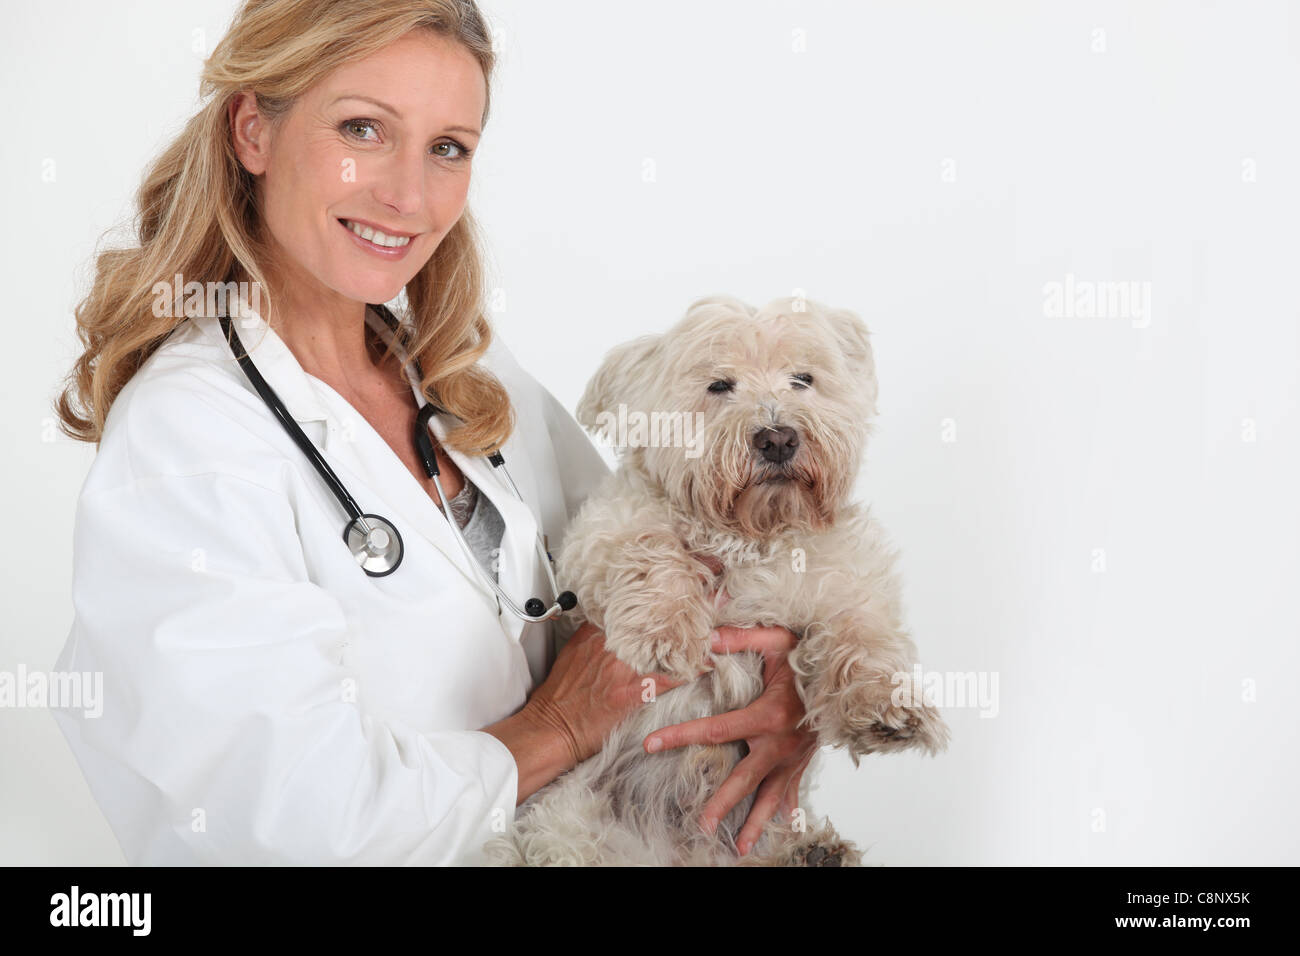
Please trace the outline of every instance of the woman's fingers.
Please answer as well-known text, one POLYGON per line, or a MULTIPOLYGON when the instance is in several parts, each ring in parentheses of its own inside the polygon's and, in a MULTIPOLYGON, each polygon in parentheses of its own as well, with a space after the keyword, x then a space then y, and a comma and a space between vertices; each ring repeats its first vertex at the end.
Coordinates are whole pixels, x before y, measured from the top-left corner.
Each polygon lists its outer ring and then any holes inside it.
MULTIPOLYGON (((665 727, 648 735, 642 745, 648 754, 693 744, 715 745, 744 740, 749 751, 705 805, 699 823, 710 831, 752 792, 755 800, 736 839, 740 853, 749 853, 774 815, 793 812, 797 805, 799 783, 815 748, 810 749, 796 729, 803 712, 785 658, 798 640, 787 627, 741 627, 720 626, 711 647, 717 653, 755 651, 764 654, 764 690, 748 707, 665 727)), ((585 624, 569 643, 574 646, 566 664, 577 665, 569 677, 570 693, 590 693, 592 679, 598 680, 589 661, 600 659, 603 681, 624 685, 643 704, 686 682, 661 673, 636 675, 605 649, 603 632, 585 624)))
POLYGON ((787 801, 791 777, 790 773, 780 769, 768 775, 760 785, 753 804, 744 825, 737 837, 737 849, 741 855, 747 854, 760 837, 766 825, 787 801))
POLYGON ((790 817, 799 804, 801 780, 816 751, 815 743, 809 747, 806 754, 795 766, 787 784, 778 812, 790 817))
POLYGON ((656 686, 666 691, 681 686, 688 681, 658 672, 653 672, 645 676, 655 679, 656 686))
POLYGON ((658 695, 680 686, 687 682, 656 672, 640 676, 642 690, 641 701, 647 703, 652 702, 658 695), (646 680, 653 681, 653 694, 647 694, 646 680))
POLYGON ((710 832, 714 832, 719 822, 748 794, 754 791, 772 769, 775 762, 770 757, 751 751, 733 770, 731 774, 705 806, 700 819, 700 825, 710 832))
POLYGON ((782 627, 763 627, 741 628, 729 626, 721 626, 716 629, 717 635, 711 639, 711 649, 716 653, 733 653, 743 651, 758 651, 764 653, 787 653, 797 644, 797 638, 789 629, 782 627))
POLYGON ((659 695, 679 686, 685 682, 661 673, 638 674, 607 649, 604 632, 585 621, 562 647, 545 681, 529 697, 527 706, 561 728, 579 761, 597 752, 608 733, 632 711, 653 701, 659 695))
POLYGON ((743 827, 737 837, 737 846, 741 855, 748 853, 773 817, 778 814, 790 817, 798 806, 800 782, 804 773, 816 751, 816 746, 810 746, 802 757, 776 768, 766 776, 760 785, 753 805, 743 827))
POLYGON ((713 575, 720 575, 723 571, 724 567, 720 559, 714 555, 700 552, 691 552, 691 556, 705 565, 713 575))
POLYGON ((643 742, 646 752, 651 753, 692 744, 714 745, 739 740, 745 740, 770 731, 771 718, 764 715, 764 708, 751 705, 740 710, 727 712, 711 717, 699 718, 662 728, 647 736, 643 742))

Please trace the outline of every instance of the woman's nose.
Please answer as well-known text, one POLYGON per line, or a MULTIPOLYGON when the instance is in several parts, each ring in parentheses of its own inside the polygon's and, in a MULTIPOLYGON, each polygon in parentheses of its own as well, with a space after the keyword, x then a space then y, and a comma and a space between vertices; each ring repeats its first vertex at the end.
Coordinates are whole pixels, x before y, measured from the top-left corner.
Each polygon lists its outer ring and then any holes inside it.
POLYGON ((417 215, 424 204, 426 171, 424 153, 412 150, 402 150, 393 154, 376 170, 377 176, 373 189, 374 194, 378 200, 405 217, 417 215))

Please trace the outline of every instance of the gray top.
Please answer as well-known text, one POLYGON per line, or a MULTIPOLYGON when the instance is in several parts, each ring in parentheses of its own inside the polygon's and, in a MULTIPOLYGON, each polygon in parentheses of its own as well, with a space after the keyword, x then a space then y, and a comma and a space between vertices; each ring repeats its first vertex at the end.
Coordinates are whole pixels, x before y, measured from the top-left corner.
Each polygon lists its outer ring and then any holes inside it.
POLYGON ((504 520, 488 496, 481 493, 468 477, 464 475, 464 485, 460 492, 449 501, 452 515, 456 520, 471 550, 481 565, 492 572, 493 578, 499 581, 496 559, 504 531, 504 520))

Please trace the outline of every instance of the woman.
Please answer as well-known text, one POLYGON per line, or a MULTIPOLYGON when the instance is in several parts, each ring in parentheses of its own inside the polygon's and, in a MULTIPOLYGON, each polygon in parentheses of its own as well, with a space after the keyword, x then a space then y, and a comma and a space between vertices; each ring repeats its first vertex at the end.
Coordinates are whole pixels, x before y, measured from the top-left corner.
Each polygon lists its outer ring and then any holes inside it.
MULTIPOLYGON (((596 750, 605 734, 641 700, 642 680, 604 650, 601 633, 585 625, 555 654, 557 627, 504 612, 472 562, 481 561, 513 600, 554 593, 533 546, 540 529, 554 549, 585 495, 608 471, 575 422, 493 336, 482 310, 482 276, 474 222, 466 207, 471 161, 487 118, 493 55, 481 15, 469 0, 248 1, 204 68, 205 105, 149 173, 139 195, 139 246, 101 255, 94 287, 76 312, 86 350, 57 409, 68 434, 100 445, 79 502, 75 539, 75 623, 57 668, 104 674, 103 716, 55 713, 130 863, 473 863, 483 842, 510 824, 517 803, 596 750), (364 512, 390 518, 402 541, 401 565, 372 574, 339 534, 349 516, 235 358, 239 346, 364 512), (431 418, 442 490, 424 469, 415 440, 421 407, 433 400, 449 413, 431 418), (188 288, 243 289, 228 326, 188 288), (405 294, 406 332, 389 328, 374 307, 405 294), (483 456, 500 450, 521 495, 517 499, 483 456), (403 339, 413 365, 401 362, 391 340, 403 339), (449 523, 454 520, 474 553, 466 554, 449 523)), ((705 812, 709 827, 756 787, 760 789, 741 842, 746 849, 775 811, 791 808, 812 746, 783 656, 794 640, 784 628, 727 633, 728 648, 769 650, 769 689, 750 709, 660 731, 646 746, 747 738, 752 751, 705 812)))

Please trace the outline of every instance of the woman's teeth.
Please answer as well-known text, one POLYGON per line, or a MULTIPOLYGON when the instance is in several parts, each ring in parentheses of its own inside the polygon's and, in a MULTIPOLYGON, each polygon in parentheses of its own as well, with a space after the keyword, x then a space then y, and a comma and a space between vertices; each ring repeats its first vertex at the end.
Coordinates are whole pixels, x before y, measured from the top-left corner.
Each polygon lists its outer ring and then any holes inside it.
POLYGON ((411 237, 403 236, 390 236, 368 226, 364 226, 345 220, 340 220, 348 228, 362 238, 381 246, 399 248, 408 244, 411 237))

